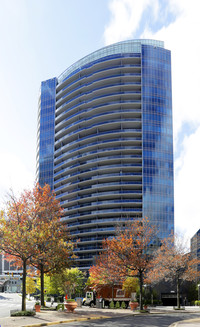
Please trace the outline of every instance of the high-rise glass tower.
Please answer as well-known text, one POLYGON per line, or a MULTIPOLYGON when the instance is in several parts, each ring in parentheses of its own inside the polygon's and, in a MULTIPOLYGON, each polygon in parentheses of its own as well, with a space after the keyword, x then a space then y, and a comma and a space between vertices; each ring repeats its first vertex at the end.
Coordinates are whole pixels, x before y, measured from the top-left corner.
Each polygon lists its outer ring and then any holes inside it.
POLYGON ((71 235, 78 240, 77 252, 79 256, 77 263, 80 268, 87 269, 93 264, 93 259, 98 253, 103 239, 114 235, 116 224, 131 219, 148 216, 153 225, 157 226, 159 238, 167 237, 174 229, 174 201, 173 156, 172 103, 171 80, 171 52, 164 48, 164 42, 152 40, 130 40, 105 47, 83 58, 65 70, 59 77, 42 82, 39 102, 38 121, 37 176, 41 186, 48 182, 54 190, 64 209, 63 221, 68 225, 71 235))

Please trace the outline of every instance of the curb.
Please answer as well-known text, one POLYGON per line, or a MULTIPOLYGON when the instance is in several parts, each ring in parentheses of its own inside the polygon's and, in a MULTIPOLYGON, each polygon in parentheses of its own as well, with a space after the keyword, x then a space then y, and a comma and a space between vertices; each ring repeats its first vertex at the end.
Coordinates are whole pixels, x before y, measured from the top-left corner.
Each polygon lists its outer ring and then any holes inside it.
MULTIPOLYGON (((111 319, 114 317, 110 316, 95 316, 91 317, 75 318, 70 319, 51 322, 46 322, 34 324, 23 325, 20 327, 34 327, 47 326, 59 324, 66 323, 82 321, 96 320, 103 319, 111 319)), ((133 313, 133 316, 136 316, 146 314, 150 314, 150 312, 145 312, 147 313, 133 313)), ((176 327, 174 326, 173 326, 171 327, 176 327)), ((116 316, 115 317, 116 319, 116 316)))
POLYGON ((193 319, 183 320, 172 323, 169 327, 177 327, 182 325, 180 324, 186 324, 184 323, 189 324, 195 322, 199 322, 200 325, 200 318, 195 318, 193 319))
MULTIPOLYGON (((95 320, 104 319, 110 319, 114 317, 108 316, 93 316, 91 317, 73 318, 71 319, 47 322, 32 324, 23 325, 20 327, 32 327, 49 326, 59 324, 74 322, 83 321, 95 320)), ((192 319, 190 320, 184 320, 176 322, 170 325, 169 327, 178 327, 179 325, 179 323, 199 321, 200 323, 200 319, 192 319)), ((139 313, 133 312, 133 316, 153 314, 163 314, 163 312, 153 312, 139 313)), ((169 313, 168 311, 167 313, 169 313)))
POLYGON ((105 319, 110 318, 112 317, 104 316, 98 316, 94 317, 91 317, 79 318, 64 320, 57 321, 51 322, 41 323, 35 324, 23 325, 20 327, 31 327, 48 326, 58 324, 73 322, 82 321, 92 320, 105 319))

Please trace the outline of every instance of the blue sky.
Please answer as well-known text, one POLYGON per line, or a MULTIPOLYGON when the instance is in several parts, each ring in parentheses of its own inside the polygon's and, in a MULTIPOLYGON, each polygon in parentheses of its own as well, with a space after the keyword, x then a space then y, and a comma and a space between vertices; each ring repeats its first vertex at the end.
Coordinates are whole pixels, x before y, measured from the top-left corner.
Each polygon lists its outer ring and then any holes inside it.
POLYGON ((35 176, 36 139, 37 119, 37 105, 40 85, 41 81, 59 75, 69 66, 82 57, 106 45, 123 40, 134 38, 150 38, 164 40, 166 48, 172 50, 172 67, 174 131, 175 177, 175 218, 176 230, 180 231, 190 237, 200 228, 198 206, 200 195, 199 189, 200 181, 200 111, 199 107, 200 99, 200 62, 200 45, 198 32, 200 28, 199 13, 200 5, 199 0, 63 0, 0 0, 0 86, 1 106, 0 151, 1 155, 0 166, 0 201, 3 202, 6 193, 11 187, 16 192, 32 186, 35 176))

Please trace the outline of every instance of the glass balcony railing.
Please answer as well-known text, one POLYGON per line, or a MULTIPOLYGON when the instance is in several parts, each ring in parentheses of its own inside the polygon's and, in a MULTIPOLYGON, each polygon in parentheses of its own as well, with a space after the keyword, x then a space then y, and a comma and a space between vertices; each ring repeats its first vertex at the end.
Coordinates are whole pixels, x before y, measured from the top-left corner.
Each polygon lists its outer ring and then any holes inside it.
POLYGON ((113 213, 119 214, 120 213, 122 215, 126 214, 127 212, 134 213, 142 213, 142 208, 116 208, 114 209, 108 209, 94 210, 90 210, 82 212, 72 213, 74 214, 67 215, 67 211, 65 212, 66 214, 64 218, 67 220, 71 218, 76 218, 78 219, 79 217, 95 215, 113 213))
MULTIPOLYGON (((121 110, 123 109, 117 110, 111 110, 102 112, 98 114, 94 114, 94 111, 93 113, 91 109, 89 110, 84 110, 81 114, 88 112, 90 112, 92 113, 89 118, 87 118, 79 119, 80 115, 80 111, 79 113, 76 113, 64 119, 58 124, 56 124, 56 131, 57 129, 56 135, 60 132, 67 128, 68 129, 79 124, 83 123, 86 125, 87 121, 88 122, 90 123, 91 119, 104 117, 104 119, 108 118, 110 116, 108 115, 119 114, 124 115, 128 113, 139 112, 139 109, 127 109, 121 110), (74 122, 70 124, 68 123, 67 122, 72 119, 72 118, 77 117, 77 120, 74 122), (58 128, 61 126, 65 124, 67 123, 67 126, 67 127, 60 129, 58 128)), ((137 118, 133 117, 135 118, 128 118, 136 122, 140 122, 142 121, 141 118, 137 118)))
MULTIPOLYGON (((105 94, 105 92, 107 88, 116 87, 122 87, 130 85, 135 85, 135 83, 134 82, 130 83, 128 81, 126 82, 120 83, 122 82, 107 84, 109 85, 105 85, 105 83, 101 83, 101 86, 95 88, 95 84, 102 81, 102 82, 108 79, 108 77, 106 78, 100 79, 93 81, 90 83, 79 86, 76 88, 67 93, 61 98, 58 101, 57 99, 56 105, 58 109, 60 107, 59 104, 60 103, 62 99, 63 100, 67 99, 71 94, 76 93, 82 89, 87 89, 88 86, 93 85, 93 88, 88 88, 91 90, 87 92, 78 92, 78 95, 73 97, 72 100, 76 99, 82 96, 88 95, 96 91, 103 90, 105 94)), ((133 76, 141 76, 140 72, 136 75, 137 74, 133 74, 133 76)), ((134 91, 136 93, 141 93, 141 91, 135 90, 134 91)), ((110 76, 109 77, 109 79, 111 79, 110 76)), ((64 102, 67 103, 67 102, 68 101, 64 102)), ((133 88, 131 89, 133 90, 133 88)), ((70 99, 69 101, 71 101, 70 99)))
MULTIPOLYGON (((96 133, 90 134, 87 135, 82 137, 79 136, 80 132, 78 131, 71 133, 70 134, 58 139, 58 140, 55 141, 55 146, 59 143, 64 141, 65 143, 70 142, 69 146, 70 145, 72 145, 72 142, 74 141, 78 142, 72 138, 76 138, 78 135, 80 138, 78 139, 79 143, 81 141, 88 140, 88 141, 93 137, 98 137, 107 136, 110 134, 118 133, 119 135, 125 133, 141 133, 142 130, 140 128, 136 128, 130 129, 131 128, 124 129, 126 128, 120 129, 116 129, 108 130, 104 132, 99 132, 98 129, 98 123, 97 126, 96 133)), ((88 128, 85 128, 85 131, 88 131, 88 128)), ((105 127, 105 124, 104 125, 105 127)))
MULTIPOLYGON (((108 151, 106 150, 111 148, 110 147, 109 143, 113 145, 111 146, 116 145, 112 143, 127 142, 128 142, 132 144, 131 146, 127 146, 131 149, 133 144, 137 143, 141 143, 141 147, 142 145, 142 138, 140 137, 126 137, 126 136, 122 134, 117 137, 118 138, 113 138, 106 140, 102 140, 101 143, 101 147, 98 147, 97 151, 104 151, 102 147, 103 144, 108 144, 108 147, 105 148, 105 151, 108 151)), ((65 152, 67 155, 74 152, 83 150, 84 151, 81 151, 85 153, 85 149, 99 145, 99 142, 95 141, 96 142, 89 142, 85 144, 76 146, 71 149, 72 150, 65 151, 65 152)), ((59 147, 59 149, 55 150, 55 156, 58 152, 66 150, 68 148, 79 142, 79 139, 77 142, 77 140, 73 142, 72 141, 70 145, 68 144, 59 147)), ((123 150, 123 146, 121 145, 115 146, 119 149, 122 148, 123 150)), ((54 159, 56 159, 60 158, 60 156, 58 156, 54 159)))
MULTIPOLYGON (((97 206, 109 205, 111 206, 120 203, 126 204, 127 203, 133 203, 138 205, 139 208, 139 204, 142 203, 142 200, 138 201, 134 201, 134 199, 119 199, 115 200, 111 199, 113 200, 98 201, 94 201, 82 204, 71 206, 67 208, 67 210, 80 209, 87 207, 97 206)), ((60 202, 61 206, 66 202, 64 201, 62 201, 60 202)), ((67 203, 69 203, 68 201, 67 203)))
MULTIPOLYGON (((88 86, 98 81, 103 81, 109 78, 110 79, 118 77, 123 78, 127 74, 122 72, 122 68, 126 66, 116 65, 118 66, 112 66, 100 69, 98 69, 94 71, 93 72, 83 76, 78 79, 76 79, 66 85, 58 92, 57 93, 56 97, 58 98, 60 94, 62 94, 64 90, 71 87, 78 82, 81 83, 82 81, 82 85, 77 88, 78 89, 82 87, 83 86, 88 86), (100 75, 99 73, 107 73, 108 71, 108 76, 101 78, 94 79, 96 78, 94 77, 100 75), (88 83, 84 83, 84 80, 90 80, 91 76, 95 78, 90 82, 88 83), (113 69, 113 73, 111 72, 113 69)), ((131 64, 132 68, 141 69, 141 64, 139 63, 140 64, 134 64, 132 66, 131 64)), ((129 74, 135 76, 134 73, 135 72, 133 72, 129 74)), ((142 82, 136 82, 133 84, 139 84, 142 82)), ((136 73, 139 74, 139 72, 136 73)), ((140 75, 141 77, 141 72, 140 75)))
MULTIPOLYGON (((104 98, 112 97, 116 97, 119 99, 115 102, 120 103, 125 103, 129 102, 134 103, 141 104, 141 98, 139 99, 130 99, 130 95, 134 95, 134 92, 115 92, 117 93, 112 93, 106 94, 89 99, 87 101, 83 100, 78 102, 74 105, 73 105, 70 103, 74 101, 74 99, 68 101, 62 105, 57 109, 56 110, 56 117, 63 117, 61 116, 60 116, 62 109, 66 107, 67 110, 67 106, 69 106, 68 111, 70 111, 73 109, 78 107, 78 108, 82 105, 87 105, 85 104, 91 105, 91 102, 93 102, 97 100, 104 100, 104 98), (129 100, 122 100, 119 98, 125 95, 129 95, 129 100)), ((110 104, 115 101, 111 101, 109 102, 105 102, 102 104, 110 104)), ((66 114, 66 111, 65 112, 66 114)))

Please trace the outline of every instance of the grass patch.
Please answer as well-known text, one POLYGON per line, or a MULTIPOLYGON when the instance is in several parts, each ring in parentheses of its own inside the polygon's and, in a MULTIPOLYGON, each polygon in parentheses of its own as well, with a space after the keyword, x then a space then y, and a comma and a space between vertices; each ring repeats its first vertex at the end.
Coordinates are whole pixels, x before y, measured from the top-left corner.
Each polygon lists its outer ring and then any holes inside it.
POLYGON ((177 310, 185 310, 185 307, 179 307, 181 308, 175 307, 172 309, 177 310))
POLYGON ((53 311, 57 310, 54 308, 56 307, 43 306, 41 306, 40 310, 53 311))
POLYGON ((30 310, 24 311, 15 311, 13 310, 10 314, 11 317, 20 316, 34 316, 36 314, 35 311, 30 310))

